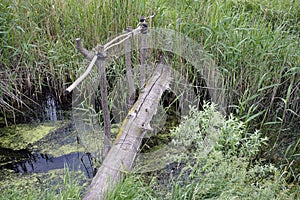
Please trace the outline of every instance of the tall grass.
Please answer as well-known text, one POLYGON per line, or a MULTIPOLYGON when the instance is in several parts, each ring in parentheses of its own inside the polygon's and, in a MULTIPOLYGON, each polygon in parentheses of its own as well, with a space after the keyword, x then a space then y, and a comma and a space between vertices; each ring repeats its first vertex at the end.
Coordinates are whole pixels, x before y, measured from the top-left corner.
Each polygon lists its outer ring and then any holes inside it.
MULTIPOLYGON (((66 166, 64 170, 64 173, 60 180, 54 184, 50 185, 43 180, 38 177, 34 178, 39 182, 36 186, 34 183, 30 183, 30 180, 17 180, 13 180, 12 183, 5 188, 1 188, 2 190, 0 197, 1 200, 16 200, 20 199, 31 200, 43 200, 64 199, 62 200, 71 199, 80 199, 81 196, 84 189, 79 180, 78 176, 76 176, 76 172, 72 171, 66 166), (21 181, 21 183, 16 183, 13 181, 21 181)), ((30 179, 30 177, 27 178, 30 179)))
MULTIPOLYGON (((0 2, 0 9, 1 15, 0 19, 1 71, 1 80, 5 81, 5 86, 10 89, 12 95, 4 95, 5 102, 14 107, 20 108, 14 101, 15 89, 33 99, 40 96, 39 94, 50 88, 60 100, 68 82, 74 81, 77 76, 78 68, 82 67, 82 59, 76 51, 74 45, 75 38, 79 37, 83 39, 85 46, 90 49, 113 34, 121 32, 127 25, 136 24, 142 12, 143 3, 133 4, 129 1, 125 2, 121 1, 117 1, 113 3, 108 1, 101 2, 97 1, 61 1, 55 0, 51 1, 41 0, 19 1, 11 1, 5 0, 0 2)), ((7 109, 1 108, 3 114, 7 109)))
MULTIPOLYGON (((226 77, 226 88, 229 92, 228 101, 239 106, 238 112, 253 117, 247 120, 250 121, 255 118, 254 114, 262 109, 275 115, 283 121, 287 120, 285 115, 289 114, 292 118, 298 115, 296 105, 299 75, 299 15, 300 6, 297 1, 262 1, 257 2, 247 1, 174 1, 141 1, 137 2, 127 1, 49 1, 38 0, 22 1, 5 1, 1 3, 1 47, 2 78, 12 83, 17 83, 21 90, 25 89, 29 96, 33 93, 42 91, 43 86, 50 86, 60 95, 66 84, 75 79, 77 70, 81 62, 81 58, 75 50, 74 41, 77 36, 83 38, 85 45, 90 48, 125 29, 129 25, 135 25, 141 15, 146 15, 156 11, 154 25, 172 28, 184 33, 203 44, 206 50, 211 53, 226 77), (272 106, 278 108, 271 110, 272 106)), ((259 116, 264 116, 265 111, 259 116)))
POLYGON ((245 123, 236 118, 231 115, 227 120, 219 113, 215 109, 213 105, 204 105, 204 110, 200 112, 195 109, 191 109, 189 114, 177 128, 172 131, 175 136, 172 142, 173 148, 178 150, 176 155, 163 155, 147 162, 157 164, 158 160, 163 160, 167 157, 172 157, 175 162, 166 166, 163 170, 154 171, 150 170, 144 174, 139 173, 139 166, 144 163, 137 163, 137 172, 128 175, 124 182, 118 184, 114 191, 108 193, 108 199, 250 199, 299 199, 299 189, 297 185, 289 187, 284 178, 285 176, 284 172, 275 167, 271 164, 264 164, 259 160, 253 162, 253 158, 261 146, 266 144, 267 140, 261 137, 259 130, 252 133, 246 131, 245 123), (217 139, 216 144, 213 148, 204 148, 203 141, 207 144, 210 141, 203 138, 217 133, 220 137, 217 139), (211 133, 211 126, 214 126, 214 133, 211 133), (147 176, 146 180, 143 176, 147 176))
MULTIPOLYGON (((178 0, 174 1, 168 0, 131 1, 111 0, 100 1, 92 0, 69 0, 65 1, 55 0, 30 0, 26 1, 16 0, 2 0, 0 4, 0 31, 1 79, 6 88, 10 89, 11 95, 0 93, 5 102, 16 108, 20 105, 13 101, 13 95, 19 95, 14 91, 19 91, 33 99, 50 87, 60 98, 65 87, 78 76, 77 72, 83 67, 82 59, 76 51, 74 45, 75 38, 82 38, 85 46, 90 49, 98 43, 102 43, 108 38, 119 33, 129 25, 136 25, 141 15, 149 16, 152 12, 157 13, 151 26, 172 28, 187 35, 202 44, 216 62, 225 79, 225 88, 230 106, 228 112, 233 112, 243 119, 250 129, 261 129, 273 142, 273 150, 291 145, 296 151, 288 151, 289 163, 293 160, 299 160, 299 154, 295 153, 299 149, 299 142, 284 139, 299 138, 300 82, 300 46, 299 42, 300 22, 300 3, 296 0, 260 0, 232 0, 226 1, 218 0, 188 1, 178 0)), ((8 110, 1 106, 2 113, 8 110)), ((268 151, 274 153, 272 149, 268 151)))

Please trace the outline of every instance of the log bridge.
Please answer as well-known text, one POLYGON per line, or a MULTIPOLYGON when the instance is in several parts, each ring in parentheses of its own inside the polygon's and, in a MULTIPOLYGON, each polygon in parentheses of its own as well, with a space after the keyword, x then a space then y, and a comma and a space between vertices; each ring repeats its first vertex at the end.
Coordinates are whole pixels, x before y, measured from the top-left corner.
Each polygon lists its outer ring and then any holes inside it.
POLYGON ((87 193, 83 199, 89 200, 94 199, 99 199, 99 197, 105 198, 105 193, 109 187, 112 188, 117 182, 123 173, 128 173, 131 169, 142 140, 147 131, 151 131, 150 122, 154 114, 156 114, 156 110, 161 96, 168 87, 170 79, 171 72, 170 68, 162 64, 159 64, 146 86, 141 92, 138 99, 129 112, 124 120, 117 138, 104 160, 101 166, 93 180, 87 193))
MULTIPOLYGON (((79 83, 83 81, 90 72, 95 64, 100 74, 100 89, 102 100, 102 109, 104 120, 104 133, 108 141, 104 141, 104 152, 106 156, 101 166, 94 177, 88 190, 83 199, 85 200, 104 199, 108 190, 113 188, 123 174, 130 172, 143 138, 147 131, 151 131, 150 121, 156 112, 159 101, 164 91, 168 89, 171 78, 171 68, 163 62, 157 65, 150 79, 146 84, 145 77, 145 51, 147 27, 146 18, 142 18, 139 26, 135 29, 128 28, 126 33, 112 40, 103 46, 99 45, 95 51, 89 51, 83 48, 80 39, 76 39, 76 48, 90 63, 87 69, 71 86, 66 89, 66 92, 71 92, 79 83), (110 122, 107 95, 105 64, 106 50, 122 42, 126 42, 126 73, 129 87, 130 97, 128 101, 131 108, 123 122, 118 135, 112 146, 110 146, 110 122), (135 99, 135 90, 132 75, 130 51, 130 37, 138 33, 142 33, 141 63, 140 74, 140 81, 141 91, 138 98, 135 102, 131 99, 135 99)), ((148 17, 152 18, 153 16, 148 17)))

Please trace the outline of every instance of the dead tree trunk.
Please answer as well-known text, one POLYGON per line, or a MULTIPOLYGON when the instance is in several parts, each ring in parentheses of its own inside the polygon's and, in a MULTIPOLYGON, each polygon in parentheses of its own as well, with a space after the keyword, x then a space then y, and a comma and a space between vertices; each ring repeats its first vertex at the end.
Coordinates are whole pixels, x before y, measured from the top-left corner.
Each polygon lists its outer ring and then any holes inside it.
POLYGON ((106 156, 110 148, 111 144, 111 135, 110 131, 111 127, 110 116, 108 105, 107 83, 106 77, 105 60, 106 54, 105 54, 103 46, 99 45, 97 47, 97 53, 93 52, 94 51, 89 51, 82 46, 80 38, 76 38, 76 47, 79 52, 88 60, 91 61, 91 62, 84 74, 79 77, 73 84, 66 89, 66 92, 70 93, 79 83, 83 81, 90 72, 91 71, 94 64, 96 64, 99 76, 100 82, 100 87, 101 101, 104 123, 104 134, 105 132, 104 143, 103 156, 106 156))
POLYGON ((116 184, 123 172, 128 172, 130 171, 144 135, 147 131, 152 130, 150 126, 150 122, 154 114, 156 114, 156 110, 161 96, 168 87, 170 80, 171 72, 170 68, 165 65, 159 64, 156 69, 153 75, 144 89, 142 90, 138 99, 129 112, 123 123, 117 138, 114 144, 110 150, 93 180, 86 195, 84 196, 83 200, 104 199, 108 189, 113 187, 116 184))
POLYGON ((145 83, 146 78, 145 77, 145 66, 146 54, 147 38, 147 24, 144 17, 141 18, 142 27, 141 31, 142 35, 142 42, 141 53, 141 57, 140 76, 140 88, 143 88, 145 83))
MULTIPOLYGON (((128 85, 129 91, 128 108, 129 109, 132 107, 136 99, 136 93, 134 84, 133 75, 131 64, 132 64, 131 59, 131 40, 129 39, 128 38, 125 42, 125 55, 126 69, 126 73, 128 85)), ((127 28, 127 32, 131 32, 133 28, 129 27, 127 28)))
POLYGON ((99 79, 100 77, 100 86, 101 102, 103 115, 104 125, 104 134, 105 132, 104 143, 103 156, 106 156, 110 148, 111 144, 111 135, 110 131, 111 127, 110 116, 108 102, 107 86, 106 73, 105 60, 106 54, 105 56, 104 50, 102 46, 98 46, 98 58, 96 62, 96 65, 98 69, 99 79))

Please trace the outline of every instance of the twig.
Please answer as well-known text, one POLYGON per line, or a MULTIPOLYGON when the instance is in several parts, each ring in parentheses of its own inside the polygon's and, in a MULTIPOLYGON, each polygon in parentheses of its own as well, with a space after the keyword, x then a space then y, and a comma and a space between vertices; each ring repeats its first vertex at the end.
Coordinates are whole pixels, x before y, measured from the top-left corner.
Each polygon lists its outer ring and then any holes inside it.
POLYGON ((147 39, 147 23, 145 22, 145 18, 141 18, 141 28, 142 38, 141 55, 140 60, 141 64, 140 69, 140 88, 143 88, 145 84, 145 65, 146 55, 147 39))
POLYGON ((87 69, 73 84, 66 89, 66 92, 70 93, 74 88, 78 86, 78 84, 82 82, 90 72, 97 59, 98 56, 96 54, 92 59, 92 60, 89 65, 87 69))
POLYGON ((127 36, 127 37, 116 43, 112 44, 109 46, 105 48, 105 52, 106 51, 111 48, 120 44, 127 40, 132 36, 130 35, 127 36))
POLYGON ((130 33, 127 33, 120 35, 110 41, 104 45, 104 49, 108 49, 106 48, 117 40, 123 37, 125 37, 129 35, 130 35, 130 33))
MULTIPOLYGON (((125 55, 126 69, 126 73, 128 85, 129 90, 128 107, 129 108, 131 108, 133 105, 136 97, 135 93, 135 89, 133 80, 133 76, 131 64, 131 40, 127 40, 126 42, 125 40, 125 55)), ((131 32, 133 28, 129 27, 127 28, 127 32, 131 32)))
POLYGON ((96 62, 97 67, 98 71, 98 75, 100 79, 100 86, 101 102, 103 115, 104 123, 104 134, 105 132, 103 155, 105 157, 109 150, 111 146, 111 131, 110 133, 111 126, 109 108, 108 101, 107 82, 106 75, 106 71, 105 56, 106 58, 105 52, 103 46, 98 46, 98 58, 96 62))
POLYGON ((152 15, 149 16, 143 19, 147 20, 145 19, 151 19, 155 17, 155 13, 153 11, 152 15))
POLYGON ((95 55, 95 53, 89 51, 82 46, 81 40, 80 38, 76 38, 76 49, 82 54, 83 54, 84 57, 89 60, 93 60, 93 59, 95 55))
POLYGON ((104 46, 104 50, 106 51, 111 48, 115 46, 120 44, 128 39, 134 35, 140 30, 143 28, 139 27, 135 28, 137 29, 132 30, 132 31, 121 35, 115 38, 106 44, 104 46), (121 38, 124 37, 126 37, 120 41, 116 43, 113 43, 116 41, 121 38))

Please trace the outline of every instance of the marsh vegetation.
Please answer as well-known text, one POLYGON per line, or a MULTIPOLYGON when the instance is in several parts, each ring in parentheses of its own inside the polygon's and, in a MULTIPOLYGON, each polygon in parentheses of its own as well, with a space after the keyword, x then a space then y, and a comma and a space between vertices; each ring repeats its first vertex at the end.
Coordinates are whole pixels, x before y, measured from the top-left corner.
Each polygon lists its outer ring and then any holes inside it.
MULTIPOLYGON (((165 171, 141 173, 133 172, 110 194, 112 199, 148 199, 164 197, 168 199, 218 198, 263 199, 285 199, 290 195, 295 198, 299 198, 300 166, 300 56, 300 3, 296 0, 253 0, 231 0, 227 1, 217 0, 190 1, 152 0, 134 1, 124 0, 91 1, 30 0, 26 1, 16 0, 2 0, 0 4, 0 127, 32 121, 32 116, 39 115, 37 108, 44 97, 50 93, 62 108, 69 108, 71 97, 64 94, 64 90, 77 78, 87 65, 75 48, 75 38, 81 38, 88 50, 99 44, 103 44, 107 39, 120 33, 131 25, 135 26, 142 15, 148 16, 155 12, 155 18, 148 24, 152 27, 169 28, 188 36, 201 44, 215 62, 224 79, 223 87, 228 102, 227 117, 224 122, 223 135, 215 149, 206 157, 199 156, 197 139, 202 133, 190 128, 193 124, 206 123, 203 119, 209 120, 209 115, 204 115, 200 120, 196 111, 180 125, 173 128, 172 139, 176 140, 176 135, 181 134, 186 130, 196 131, 182 135, 181 139, 193 138, 194 142, 190 143, 191 152, 178 156, 177 165, 167 165, 165 171), (166 176, 168 168, 174 172, 173 177, 166 176)), ((51 189, 53 197, 41 191, 43 199, 70 198, 78 199, 83 191, 67 172, 64 180, 65 186, 62 190, 51 189)), ((3 199, 17 199, 26 191, 16 190, 3 192, 3 199)), ((123 73, 125 66, 118 63, 107 71, 110 77, 123 73)), ((30 190, 28 199, 39 197, 39 190, 30 190)), ((189 65, 180 59, 175 59, 178 65, 189 65)), ((211 108, 207 108, 206 112, 217 112, 211 108)))

